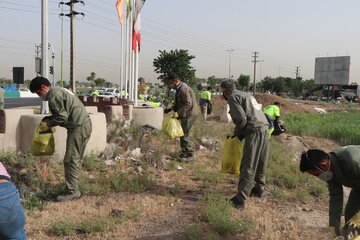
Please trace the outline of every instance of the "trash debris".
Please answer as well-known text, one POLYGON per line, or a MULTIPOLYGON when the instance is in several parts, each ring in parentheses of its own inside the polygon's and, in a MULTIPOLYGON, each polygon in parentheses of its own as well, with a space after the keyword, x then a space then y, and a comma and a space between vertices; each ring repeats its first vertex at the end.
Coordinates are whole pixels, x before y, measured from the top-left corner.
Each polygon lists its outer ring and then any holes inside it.
POLYGON ((201 145, 199 145, 199 150, 203 150, 207 148, 201 145))
POLYGON ((112 209, 111 214, 113 217, 120 217, 124 215, 124 210, 120 209, 112 209))
POLYGON ((177 170, 183 170, 183 167, 178 165, 176 167, 177 170))
POLYGON ((104 162, 106 166, 110 166, 117 165, 115 164, 117 163, 112 160, 105 160, 104 162))
POLYGON ((135 149, 132 151, 131 151, 130 155, 135 158, 139 158, 142 157, 141 148, 137 148, 135 149))
POLYGON ((219 142, 215 139, 201 138, 200 141, 201 145, 202 145, 207 148, 207 149, 212 150, 218 151, 219 146, 219 142))
POLYGON ((325 114, 328 112, 326 110, 321 108, 315 107, 314 110, 319 113, 321 114, 325 114))

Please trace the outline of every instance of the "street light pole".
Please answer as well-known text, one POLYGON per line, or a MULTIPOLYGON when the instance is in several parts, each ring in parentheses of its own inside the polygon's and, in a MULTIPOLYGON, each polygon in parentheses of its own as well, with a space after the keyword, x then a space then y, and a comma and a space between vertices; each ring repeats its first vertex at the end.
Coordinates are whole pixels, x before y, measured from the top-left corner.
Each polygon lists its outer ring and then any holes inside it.
POLYGON ((233 50, 235 49, 230 49, 225 51, 229 52, 229 75, 228 77, 230 80, 231 76, 231 52, 235 51, 233 50))

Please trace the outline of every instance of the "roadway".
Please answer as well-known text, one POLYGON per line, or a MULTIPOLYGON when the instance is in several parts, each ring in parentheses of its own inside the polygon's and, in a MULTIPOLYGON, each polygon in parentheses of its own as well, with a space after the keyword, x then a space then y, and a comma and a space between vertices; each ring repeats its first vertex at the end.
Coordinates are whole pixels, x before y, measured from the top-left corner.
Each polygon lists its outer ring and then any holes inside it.
POLYGON ((38 97, 34 98, 5 98, 5 103, 4 101, 5 109, 12 108, 24 107, 33 106, 41 106, 42 100, 38 97))

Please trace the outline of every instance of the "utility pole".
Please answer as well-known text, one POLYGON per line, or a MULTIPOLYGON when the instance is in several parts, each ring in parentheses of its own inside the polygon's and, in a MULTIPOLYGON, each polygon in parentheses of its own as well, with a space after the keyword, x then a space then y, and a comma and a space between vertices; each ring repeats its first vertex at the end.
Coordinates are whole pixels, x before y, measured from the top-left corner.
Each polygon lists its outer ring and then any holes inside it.
POLYGON ((260 61, 259 59, 258 61, 259 54, 258 56, 259 52, 255 52, 257 51, 253 52, 253 61, 251 62, 254 62, 254 70, 253 85, 253 94, 257 93, 256 92, 256 63, 260 61))
POLYGON ((50 51, 51 49, 52 57, 51 55, 52 61, 52 63, 50 67, 50 73, 52 76, 52 83, 54 87, 55 85, 55 52, 53 47, 49 42, 48 47, 50 51))
POLYGON ((36 50, 35 51, 35 71, 37 75, 37 76, 41 75, 41 61, 40 52, 41 46, 39 45, 35 45, 36 50))
POLYGON ((235 49, 230 49, 225 51, 229 52, 229 75, 228 77, 230 80, 231 76, 231 52, 235 51, 233 50, 235 49))
POLYGON ((296 79, 300 78, 300 66, 296 66, 295 75, 296 73, 296 79))
POLYGON ((69 0, 71 1, 65 3, 60 1, 60 5, 64 4, 69 6, 71 11, 67 14, 61 13, 60 16, 66 16, 70 18, 70 85, 72 88, 73 93, 76 94, 76 88, 75 69, 75 61, 74 63, 75 55, 75 39, 74 34, 75 36, 74 27, 74 17, 79 14, 83 16, 84 18, 85 14, 82 12, 76 12, 74 9, 74 4, 78 3, 82 3, 84 6, 84 2, 80 0, 69 0))
MULTIPOLYGON (((48 71, 49 73, 48 64, 48 13, 48 0, 42 0, 42 4, 41 7, 42 11, 41 18, 41 66, 41 76, 47 79, 48 79, 48 71)), ((43 114, 49 113, 49 110, 47 101, 42 101, 41 112, 43 114)))

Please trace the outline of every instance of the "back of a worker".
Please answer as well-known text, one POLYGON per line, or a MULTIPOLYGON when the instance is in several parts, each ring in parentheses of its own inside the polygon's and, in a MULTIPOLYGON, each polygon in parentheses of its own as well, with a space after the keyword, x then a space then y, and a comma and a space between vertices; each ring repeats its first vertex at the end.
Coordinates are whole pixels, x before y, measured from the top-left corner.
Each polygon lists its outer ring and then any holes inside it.
POLYGON ((200 98, 199 103, 202 115, 202 120, 205 121, 208 113, 208 107, 210 103, 211 105, 211 92, 206 89, 203 89, 200 93, 200 98))
POLYGON ((269 136, 271 136, 271 135, 274 130, 274 123, 279 120, 280 116, 280 107, 279 109, 280 103, 278 102, 274 102, 274 104, 266 106, 263 110, 264 113, 269 124, 269 136))

